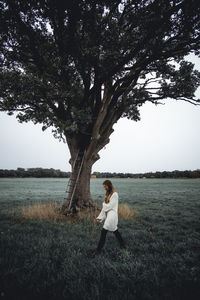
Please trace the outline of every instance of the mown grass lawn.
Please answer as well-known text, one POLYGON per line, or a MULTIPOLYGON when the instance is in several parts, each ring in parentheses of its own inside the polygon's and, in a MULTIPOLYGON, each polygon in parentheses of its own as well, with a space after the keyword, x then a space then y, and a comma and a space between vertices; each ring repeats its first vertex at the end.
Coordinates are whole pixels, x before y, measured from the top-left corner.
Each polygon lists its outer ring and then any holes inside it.
MULTIPOLYGON (((113 183, 119 193, 121 203, 126 203, 137 211, 137 216, 129 220, 119 219, 119 229, 128 246, 126 250, 121 250, 113 233, 108 233, 106 243, 102 254, 92 259, 91 252, 97 245, 102 225, 91 222, 85 219, 71 224, 67 221, 62 219, 37 220, 25 219, 21 213, 22 206, 31 205, 37 200, 46 202, 61 199, 65 184, 64 180, 42 179, 0 179, 0 203, 1 207, 0 230, 0 294, 2 299, 118 299, 183 300, 181 299, 195 300, 200 299, 200 199, 200 180, 135 180, 113 179, 113 183), (30 199, 34 200, 30 204, 30 199)), ((98 179, 91 182, 91 189, 95 203, 101 204, 103 197, 102 180, 98 179)))

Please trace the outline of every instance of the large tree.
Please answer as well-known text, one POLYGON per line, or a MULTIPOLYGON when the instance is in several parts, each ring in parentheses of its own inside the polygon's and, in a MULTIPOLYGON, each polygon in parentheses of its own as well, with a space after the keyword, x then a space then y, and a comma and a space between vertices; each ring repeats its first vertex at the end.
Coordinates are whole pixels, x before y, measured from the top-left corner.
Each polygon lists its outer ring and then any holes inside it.
MULTIPOLYGON (((17 117, 20 122, 26 122, 43 123, 43 130, 53 125, 55 137, 64 138, 68 145, 71 156, 70 162, 72 166, 72 185, 74 185, 81 162, 83 163, 71 206, 72 211, 93 205, 90 193, 90 177, 92 165, 99 159, 98 152, 109 142, 109 138, 113 130, 113 125, 122 117, 127 117, 135 121, 139 120, 139 107, 149 101, 157 105, 165 99, 174 99, 199 104, 195 96, 195 91, 200 82, 200 73, 194 70, 194 65, 184 60, 185 56, 192 52, 199 56, 200 42, 200 8, 199 1, 191 0, 97 0, 70 0, 66 1, 52 0, 6 0, 0 1, 1 15, 1 43, 0 50, 1 68, 0 111, 6 111, 10 115, 17 111, 17 117)), ((68 205, 74 186, 71 186, 67 205, 68 205)))

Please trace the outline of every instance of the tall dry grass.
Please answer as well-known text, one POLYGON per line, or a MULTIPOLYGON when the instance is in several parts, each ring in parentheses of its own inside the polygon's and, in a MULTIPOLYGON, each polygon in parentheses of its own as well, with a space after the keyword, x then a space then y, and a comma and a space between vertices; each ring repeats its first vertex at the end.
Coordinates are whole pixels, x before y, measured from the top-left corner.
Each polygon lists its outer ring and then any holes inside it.
POLYGON ((129 205, 125 204, 119 204, 118 209, 118 214, 119 218, 129 220, 127 219, 131 219, 138 216, 138 214, 136 210, 132 209, 129 205))
MULTIPOLYGON (((88 223, 96 224, 96 217, 98 216, 99 212, 99 208, 91 210, 87 210, 79 211, 75 216, 71 216, 67 217, 59 213, 60 204, 56 203, 38 203, 28 206, 26 206, 22 207, 22 214, 23 218, 27 219, 36 220, 65 220, 69 221, 70 224, 77 223, 87 222, 88 223)), ((118 214, 119 218, 127 220, 133 218, 137 216, 137 212, 131 208, 126 204, 120 204, 118 208, 118 214)))
POLYGON ((58 212, 60 205, 57 203, 37 203, 32 205, 22 207, 22 216, 26 219, 32 219, 36 220, 37 219, 41 220, 58 219, 62 219, 65 217, 58 212))
MULTIPOLYGON (((131 207, 126 204, 119 204, 118 209, 118 216, 121 220, 122 219, 128 220, 138 216, 137 211, 132 209, 131 207)), ((82 221, 86 221, 95 224, 93 225, 97 224, 96 218, 101 210, 97 209, 96 210, 88 211, 82 211, 78 212, 77 217, 78 220, 82 221)))

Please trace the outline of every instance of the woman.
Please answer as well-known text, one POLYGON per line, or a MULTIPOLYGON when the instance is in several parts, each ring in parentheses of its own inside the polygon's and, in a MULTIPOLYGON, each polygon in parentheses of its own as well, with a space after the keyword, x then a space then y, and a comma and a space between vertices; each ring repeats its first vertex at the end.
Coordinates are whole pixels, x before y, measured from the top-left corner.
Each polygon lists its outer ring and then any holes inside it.
POLYGON ((104 225, 101 231, 101 234, 97 249, 96 248, 93 252, 93 256, 100 253, 105 243, 106 237, 107 232, 110 231, 114 233, 119 242, 120 246, 121 249, 126 248, 125 244, 120 233, 119 232, 117 228, 118 220, 118 194, 114 188, 110 180, 107 180, 103 182, 103 186, 106 192, 105 198, 104 200, 102 209, 100 213, 97 218, 96 217, 97 222, 101 222, 105 219, 104 225))

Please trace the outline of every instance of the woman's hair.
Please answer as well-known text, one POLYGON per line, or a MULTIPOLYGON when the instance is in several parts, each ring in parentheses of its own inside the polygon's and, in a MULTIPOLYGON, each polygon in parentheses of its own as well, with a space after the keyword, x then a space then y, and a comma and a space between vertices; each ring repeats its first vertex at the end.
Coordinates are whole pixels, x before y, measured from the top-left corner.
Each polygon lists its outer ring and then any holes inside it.
POLYGON ((108 188, 107 192, 106 190, 106 195, 104 201, 105 203, 109 203, 110 199, 111 196, 114 191, 114 188, 111 181, 109 180, 105 180, 103 183, 104 186, 105 184, 108 188))

